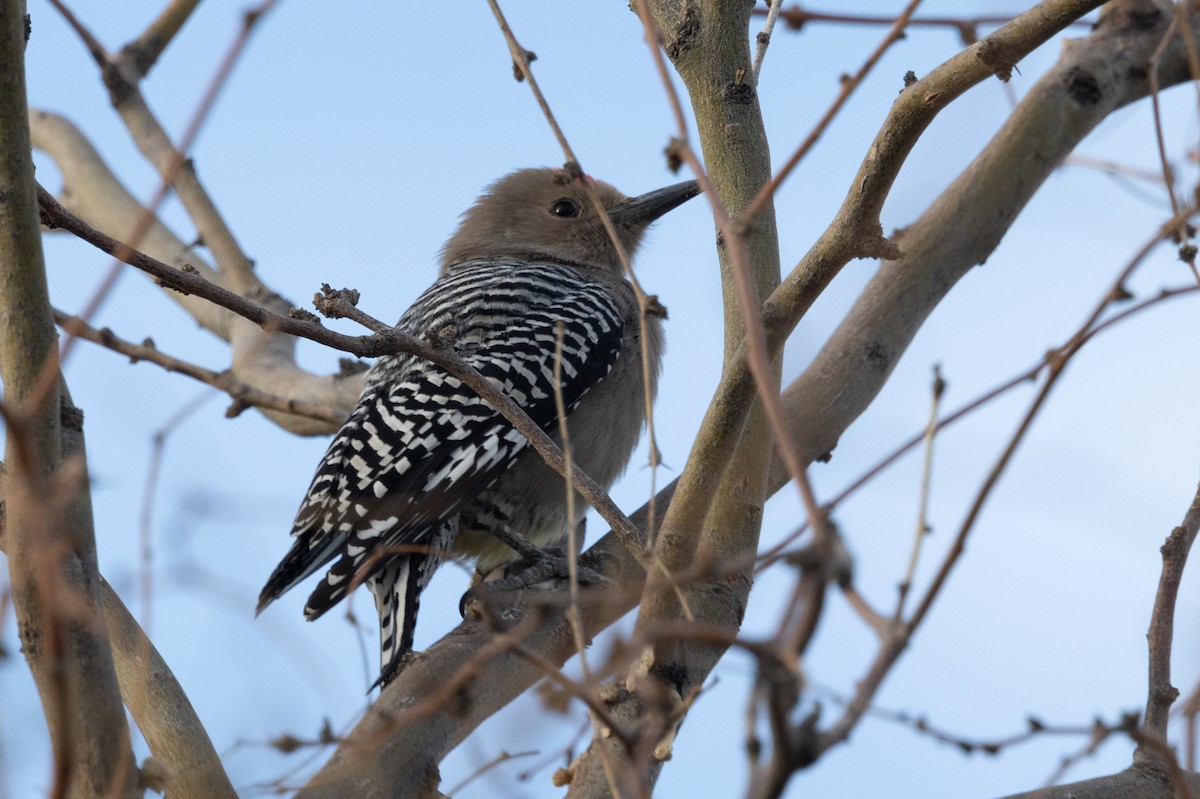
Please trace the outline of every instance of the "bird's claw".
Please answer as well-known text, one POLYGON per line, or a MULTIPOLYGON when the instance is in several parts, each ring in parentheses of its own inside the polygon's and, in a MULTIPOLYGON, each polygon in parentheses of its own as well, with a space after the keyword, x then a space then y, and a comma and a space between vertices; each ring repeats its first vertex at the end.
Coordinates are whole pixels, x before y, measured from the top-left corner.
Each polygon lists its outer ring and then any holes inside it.
MULTIPOLYGON (((538 587, 561 588, 558 584, 570 579, 570 563, 565 551, 560 547, 534 548, 520 560, 505 569, 505 573, 493 579, 481 579, 469 588, 460 601, 460 613, 465 619, 468 606, 475 602, 538 587)), ((599 570, 581 562, 577 559, 575 573, 579 584, 584 587, 611 586, 614 582, 599 570)))

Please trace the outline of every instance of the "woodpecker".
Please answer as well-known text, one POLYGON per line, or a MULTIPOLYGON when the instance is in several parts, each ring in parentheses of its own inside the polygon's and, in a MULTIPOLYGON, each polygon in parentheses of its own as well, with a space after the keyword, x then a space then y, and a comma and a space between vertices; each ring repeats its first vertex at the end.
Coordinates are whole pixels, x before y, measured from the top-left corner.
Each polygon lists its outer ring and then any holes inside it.
MULTIPOLYGON (((436 336, 502 390, 560 445, 554 383, 556 350, 561 322, 560 388, 575 463, 607 489, 624 469, 641 434, 647 393, 654 396, 664 341, 659 318, 643 314, 613 244, 588 195, 585 181, 601 202, 627 254, 632 257, 650 223, 700 192, 693 180, 629 199, 609 184, 554 169, 519 169, 491 185, 467 212, 442 251, 439 277, 400 318, 396 329, 415 336, 436 336), (643 336, 648 369, 643 370, 643 336)), ((318 467, 292 527, 293 544, 260 593, 258 611, 332 560, 332 565, 309 597, 304 612, 309 621, 320 617, 361 582, 372 592, 380 620, 382 685, 394 677, 411 652, 420 594, 445 557, 473 559, 481 576, 521 559, 506 541, 526 541, 539 548, 560 546, 586 513, 587 503, 576 493, 573 518, 568 518, 565 482, 497 411, 454 377, 431 362, 404 353, 381 357, 368 372, 360 401, 333 440, 318 467)))

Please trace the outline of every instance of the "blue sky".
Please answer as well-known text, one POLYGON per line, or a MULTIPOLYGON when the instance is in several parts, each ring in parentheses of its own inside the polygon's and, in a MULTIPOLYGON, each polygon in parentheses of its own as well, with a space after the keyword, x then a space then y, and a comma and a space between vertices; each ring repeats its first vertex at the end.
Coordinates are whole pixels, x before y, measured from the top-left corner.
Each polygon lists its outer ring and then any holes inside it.
MULTIPOLYGON (((938 606, 879 694, 879 707, 910 712, 968 738, 992 739, 1020 731, 1028 715, 1075 726, 1141 706, 1145 692, 1145 636, 1164 536, 1179 522, 1200 478, 1196 299, 1178 300, 1104 335, 1074 362, 992 499, 938 606)), ((437 250, 483 185, 516 167, 560 164, 562 157, 526 86, 512 80, 508 51, 485 4, 331 4, 286 0, 259 27, 192 151, 200 174, 267 283, 300 305, 324 282, 358 288, 365 311, 392 320, 433 280, 437 250)), ((373 612, 365 596, 355 600, 365 637, 336 613, 305 625, 300 590, 253 619, 256 592, 286 549, 291 519, 327 441, 286 435, 253 412, 228 421, 214 395, 169 434, 153 514, 151 635, 189 693, 243 795, 298 768, 306 755, 280 756, 261 745, 281 732, 313 738, 325 718, 342 730, 360 713, 376 666, 373 612)), ((970 272, 924 327, 882 395, 840 442, 832 463, 811 469, 819 497, 830 497, 926 422, 932 365, 940 363, 951 409, 1029 365, 1073 332, 1167 211, 1162 190, 1070 165, 1053 174, 985 265, 970 272)), ((523 45, 537 53, 536 75, 586 170, 633 195, 674 181, 661 154, 674 126, 635 18, 620 2, 507 3, 509 21, 523 45)), ((183 407, 210 392, 184 379, 91 347, 79 347, 66 367, 72 394, 85 411, 102 570, 140 616, 138 531, 153 434, 183 407)), ((695 201, 660 221, 639 258, 639 276, 669 309, 668 353, 656 417, 665 483, 678 474, 720 371, 721 309, 711 216, 695 201)), ((994 758, 970 757, 890 722, 868 718, 848 744, 793 780, 789 795, 868 796, 890 789, 931 797, 991 797, 1038 786, 1082 738, 1042 739, 994 758)), ((827 225, 909 69, 922 76, 961 47, 952 31, 916 30, 891 50, 776 198, 784 266, 789 270, 827 225)), ((778 29, 759 89, 776 164, 785 160, 837 93, 839 74, 856 70, 883 30, 812 25, 801 36, 778 29)), ((47 3, 30 0, 34 34, 28 49, 30 103, 74 119, 138 196, 150 197, 157 184, 112 111, 91 61, 47 3)), ((660 795, 737 795, 745 780, 741 718, 754 665, 734 653, 723 662, 684 726, 660 784, 660 795)), ((1000 83, 989 80, 943 112, 914 151, 883 210, 885 230, 911 223, 982 147, 1011 109, 1000 83)), ((916 517, 920 462, 911 456, 841 508, 836 519, 855 556, 860 590, 889 607, 906 561, 916 517)), ((515 776, 559 752, 584 721, 578 706, 565 718, 543 713, 531 694, 488 723, 443 765, 445 790, 502 750, 542 752, 500 767, 455 796, 550 796, 550 767, 521 782, 515 776)), ((1033 393, 1028 387, 973 416, 939 439, 929 514, 934 531, 918 579, 927 579, 1033 393)), ((146 84, 147 100, 178 136, 237 29, 244 3, 210 0, 196 14, 146 84)), ((40 712, 9 615, 0 624, 8 659, 0 662, 0 797, 40 796, 50 774, 40 712)), ((129 340, 152 335, 163 351, 219 369, 228 353, 139 275, 124 276, 97 320, 129 340)), ((830 719, 838 709, 824 689, 846 696, 869 663, 876 642, 837 597, 804 664, 830 719)), ((785 381, 798 375, 879 264, 853 261, 803 321, 786 350, 785 381)), ((1078 153, 1152 171, 1157 165, 1148 102, 1116 113, 1082 144, 1078 153)), ((69 313, 83 308, 109 262, 86 246, 55 235, 46 243, 53 301, 69 313)), ((1180 598, 1175 656, 1176 684, 1186 692, 1200 679, 1200 586, 1191 569, 1180 598)), ((158 4, 78 2, 72 8, 113 51, 151 20, 158 4)), ((453 626, 468 573, 450 566, 424 599, 416 645, 425 647, 453 626)), ((1189 192, 1197 174, 1184 160, 1197 144, 1194 94, 1178 88, 1165 97, 1168 149, 1189 192)), ((791 582, 780 570, 763 576, 752 597, 744 633, 769 635, 791 582)), ((1162 247, 1130 284, 1142 298, 1188 278, 1170 251, 1162 247)), ((784 491, 767 506, 763 543, 781 539, 803 519, 793 492, 784 491)), ((651 480, 643 450, 612 495, 627 509, 642 504, 651 480)), ((1072 780, 1117 771, 1128 763, 1129 744, 1115 741, 1071 772, 1072 780)), ((1011 86, 1020 97, 1055 59, 1062 36, 1022 61, 1011 86)), ((924 14, 1016 13, 1023 2, 931 2, 924 14)), ((338 355, 304 343, 300 360, 314 369, 332 370, 338 355)), ((192 229, 173 203, 164 214, 186 240, 192 229)), ((39 157, 38 179, 56 189, 54 165, 39 157)), ((858 4, 869 13, 896 12, 902 2, 858 4)))

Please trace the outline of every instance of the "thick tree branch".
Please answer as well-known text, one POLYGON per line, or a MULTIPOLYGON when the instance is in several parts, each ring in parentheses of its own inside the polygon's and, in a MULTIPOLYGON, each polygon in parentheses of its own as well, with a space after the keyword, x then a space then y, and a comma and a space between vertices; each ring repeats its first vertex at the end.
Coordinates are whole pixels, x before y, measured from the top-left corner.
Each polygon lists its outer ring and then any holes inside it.
POLYGON ((4 386, 3 409, 6 424, 5 537, 12 594, 23 650, 38 689, 54 747, 55 771, 51 790, 54 797, 134 796, 137 773, 107 638, 101 618, 90 500, 80 458, 64 466, 61 460, 60 394, 53 387, 36 406, 29 403, 45 370, 56 372, 57 348, 43 262, 29 134, 24 76, 25 22, 20 0, 0 0, 0 120, 0 221, 0 380, 4 386))
MULTIPOLYGON (((638 632, 688 620, 737 631, 751 586, 749 573, 757 545, 773 439, 762 404, 756 402, 745 420, 732 452, 726 454, 726 476, 715 496, 693 504, 680 495, 667 511, 655 541, 656 567, 646 585, 637 622, 638 632), (743 573, 679 586, 676 578, 692 569, 697 553, 708 562, 745 563, 743 573), (689 518, 683 511, 702 505, 705 512, 689 518)), ((708 178, 716 189, 714 203, 719 221, 740 217, 770 178, 770 155, 754 80, 748 34, 751 4, 719 1, 694 3, 650 2, 639 4, 639 12, 650 16, 666 52, 690 92, 708 178)), ((606 768, 620 775, 622 794, 641 795, 652 790, 689 697, 724 652, 724 646, 665 637, 645 638, 651 642, 638 660, 636 678, 619 679, 606 689, 610 713, 628 734, 641 736, 636 749, 617 746, 612 738, 596 737, 574 765, 569 797, 608 796, 612 791, 606 768)), ((762 341, 757 309, 764 297, 778 285, 780 274, 778 242, 773 205, 759 212, 752 227, 737 230, 723 224, 718 249, 724 299, 726 362, 745 338, 762 341)), ((753 371, 763 395, 778 396, 779 365, 762 356, 761 347, 753 371)))
MULTIPOLYGON (((1003 799, 1190 799, 1179 794, 1169 780, 1164 780, 1161 774, 1147 773, 1135 767, 1117 774, 1065 785, 1050 787, 1008 796, 1003 799)), ((1200 796, 1200 774, 1190 773, 1183 776, 1191 797, 1200 796)))
POLYGON ((189 19, 192 13, 199 4, 200 0, 174 0, 168 5, 142 34, 124 46, 117 57, 118 61, 124 62, 124 66, 140 79, 147 75, 163 52, 189 19))
POLYGON ((107 581, 102 581, 102 598, 105 622, 112 645, 117 677, 123 698, 148 745, 153 756, 166 775, 165 794, 173 799, 236 799, 236 794, 208 735, 185 692, 162 657, 107 581))
MULTIPOLYGON (((1052 72, 1039 81, 985 151, 901 237, 904 259, 885 263, 810 366, 788 390, 797 400, 791 407, 811 409, 803 419, 802 449, 813 457, 832 451, 848 419, 856 418, 875 397, 919 327, 959 278, 988 257, 1031 195, 1079 141, 1113 110, 1146 96, 1149 87, 1143 69, 1169 21, 1161 14, 1152 27, 1146 27, 1146 16, 1132 17, 1128 6, 1120 3, 1108 12, 1092 37, 1074 42, 1052 72)), ((1188 80, 1185 48, 1177 40, 1160 67, 1164 87, 1188 80)), ((1151 3, 1145 13, 1158 13, 1151 3)))

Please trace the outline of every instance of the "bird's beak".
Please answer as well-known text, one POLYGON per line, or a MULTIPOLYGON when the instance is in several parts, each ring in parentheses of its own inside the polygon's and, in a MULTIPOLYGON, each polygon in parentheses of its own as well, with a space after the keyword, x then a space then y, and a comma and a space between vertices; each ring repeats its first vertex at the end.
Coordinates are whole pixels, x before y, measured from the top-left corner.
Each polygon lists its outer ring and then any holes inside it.
POLYGON ((685 202, 701 193, 698 183, 692 180, 655 190, 631 199, 608 210, 609 217, 615 225, 629 228, 647 225, 685 202))

